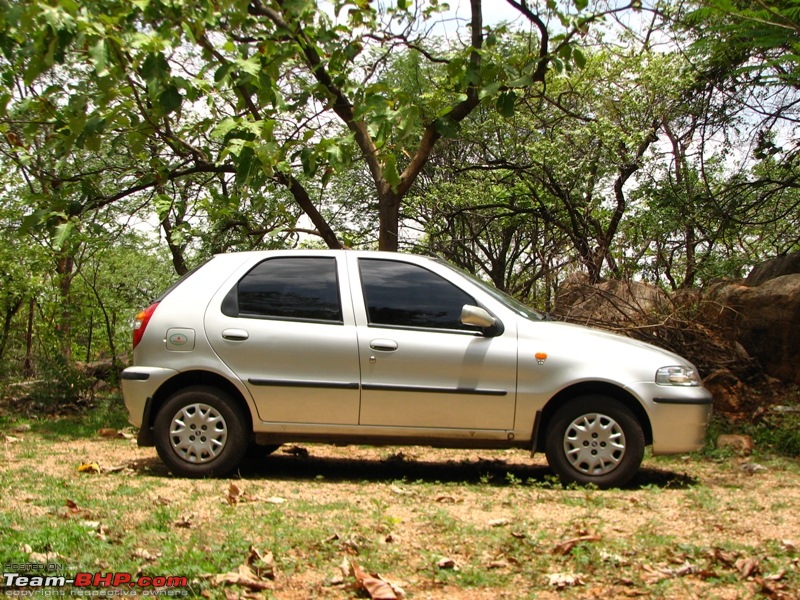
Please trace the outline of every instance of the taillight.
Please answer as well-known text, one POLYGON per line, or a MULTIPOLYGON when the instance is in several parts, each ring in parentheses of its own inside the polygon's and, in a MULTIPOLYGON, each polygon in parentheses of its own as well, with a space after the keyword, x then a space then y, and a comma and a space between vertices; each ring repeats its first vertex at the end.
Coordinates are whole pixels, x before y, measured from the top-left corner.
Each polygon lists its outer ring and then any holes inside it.
POLYGON ((133 325, 133 348, 135 348, 141 340, 144 334, 146 328, 159 303, 157 302, 152 304, 147 308, 136 315, 133 325))

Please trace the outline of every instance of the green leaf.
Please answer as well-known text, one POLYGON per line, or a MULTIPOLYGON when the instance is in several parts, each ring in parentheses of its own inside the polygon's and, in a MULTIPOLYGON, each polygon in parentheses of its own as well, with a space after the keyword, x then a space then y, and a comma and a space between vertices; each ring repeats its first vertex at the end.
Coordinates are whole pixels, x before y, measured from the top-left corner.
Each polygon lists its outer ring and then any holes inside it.
POLYGON ((11 99, 11 94, 7 93, 2 93, 0 96, 0 116, 5 116, 7 113, 7 107, 11 99))
POLYGON ((338 168, 345 164, 346 158, 346 154, 342 144, 338 142, 332 142, 326 149, 326 157, 328 161, 334 168, 338 168))
POLYGON ((478 85, 481 80, 481 71, 479 66, 471 62, 470 62, 467 67, 465 75, 465 79, 466 83, 473 85, 478 85))
POLYGON ((502 85, 500 82, 493 82, 486 86, 481 89, 479 93, 479 97, 481 100, 487 97, 494 96, 500 89, 502 85))
POLYGON ((37 229, 42 225, 46 218, 51 212, 45 209, 41 209, 24 216, 18 230, 19 234, 27 234, 37 229))
POLYGON ((107 51, 105 41, 106 40, 100 39, 97 43, 89 47, 88 54, 93 64, 98 77, 103 77, 109 74, 107 66, 107 51))
POLYGON ((216 83, 219 83, 225 79, 228 75, 232 67, 231 63, 226 63, 221 66, 217 68, 214 74, 214 79, 216 83))
POLYGON ((153 200, 153 205, 159 219, 162 220, 166 217, 173 204, 173 199, 169 196, 165 194, 157 194, 153 200))
POLYGON ((142 64, 142 76, 149 82, 156 82, 167 78, 170 73, 170 66, 163 54, 159 52, 159 53, 150 53, 142 64))
POLYGON ((167 114, 179 109, 183 99, 176 85, 170 84, 159 94, 158 101, 159 107, 167 114))
POLYGON ((63 249, 69 238, 75 230, 75 222, 69 219, 68 221, 61 223, 56 226, 53 242, 54 247, 58 249, 63 249))
POLYGON ((225 117, 211 132, 211 137, 215 139, 221 139, 225 137, 233 130, 237 127, 237 121, 232 117, 225 117))
POLYGON ((257 58, 254 56, 247 59, 237 58, 235 62, 238 67, 244 72, 253 76, 258 76, 261 70, 261 65, 257 58))
POLYGON ((573 59, 578 68, 582 69, 586 67, 587 61, 585 54, 577 47, 573 49, 572 56, 573 59))
POLYGON ((512 117, 514 115, 517 98, 515 91, 506 91, 499 95, 496 102, 496 109, 503 117, 508 118, 512 117))
POLYGON ((460 124, 447 116, 443 116, 435 120, 434 124, 437 131, 443 138, 453 138, 457 136, 460 130, 460 124))
POLYGON ((317 162, 315 154, 310 148, 303 148, 300 153, 301 163, 303 167, 303 171, 306 176, 311 177, 315 175, 317 168, 317 162))
POLYGON ((257 168, 254 151, 252 147, 244 145, 238 155, 237 166, 235 180, 236 184, 239 186, 245 185, 250 179, 255 168, 257 168))
POLYGON ((396 157, 392 154, 389 154, 384 157, 383 172, 384 177, 393 189, 396 189, 401 182, 401 177, 397 167, 396 157))
POLYGON ((533 80, 532 75, 526 74, 508 83, 508 87, 519 88, 525 88, 529 87, 533 84, 533 80))

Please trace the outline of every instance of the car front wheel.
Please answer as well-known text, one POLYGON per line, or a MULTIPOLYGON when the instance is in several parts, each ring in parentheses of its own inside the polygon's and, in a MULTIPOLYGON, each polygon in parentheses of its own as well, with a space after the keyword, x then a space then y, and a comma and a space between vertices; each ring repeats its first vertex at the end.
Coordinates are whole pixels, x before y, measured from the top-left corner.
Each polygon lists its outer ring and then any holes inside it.
POLYGON ((223 476, 237 468, 245 455, 249 444, 249 433, 241 410, 227 394, 215 388, 206 386, 194 386, 177 392, 170 397, 158 412, 154 423, 155 443, 159 456, 175 475, 194 478, 223 476))
POLYGON ((549 464, 563 483, 594 484, 601 488, 619 487, 630 481, 638 470, 643 457, 645 441, 642 427, 632 412, 620 402, 605 396, 594 395, 581 397, 567 403, 555 412, 546 433, 545 450, 549 464))

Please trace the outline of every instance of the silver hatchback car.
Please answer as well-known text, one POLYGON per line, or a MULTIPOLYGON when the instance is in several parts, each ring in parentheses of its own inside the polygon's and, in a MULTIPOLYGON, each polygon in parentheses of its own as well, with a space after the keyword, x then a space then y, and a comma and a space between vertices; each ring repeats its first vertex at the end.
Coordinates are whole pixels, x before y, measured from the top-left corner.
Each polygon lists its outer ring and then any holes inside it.
POLYGON ((131 423, 140 428, 139 445, 155 445, 162 460, 176 475, 192 477, 221 476, 234 471, 248 452, 272 450, 286 442, 307 442, 483 448, 521 448, 545 452, 550 466, 564 482, 591 483, 603 488, 623 485, 636 474, 648 443, 655 454, 682 453, 702 448, 713 397, 701 384, 695 367, 679 356, 650 345, 594 329, 549 320, 487 284, 439 260, 422 256, 375 252, 307 250, 220 254, 176 283, 136 318, 134 329, 134 365, 122 373, 122 388, 131 423))

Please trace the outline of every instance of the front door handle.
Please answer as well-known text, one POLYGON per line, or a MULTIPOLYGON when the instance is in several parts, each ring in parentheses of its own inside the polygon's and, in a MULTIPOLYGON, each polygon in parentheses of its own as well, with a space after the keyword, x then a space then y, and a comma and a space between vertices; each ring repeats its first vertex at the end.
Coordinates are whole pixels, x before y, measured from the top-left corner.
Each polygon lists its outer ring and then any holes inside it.
POLYGON ((242 329, 225 329, 222 333, 222 337, 227 340, 234 341, 246 341, 249 337, 249 333, 242 329))
POLYGON ((392 352, 398 350, 398 345, 395 341, 387 339, 375 339, 370 342, 370 348, 377 351, 392 352))

